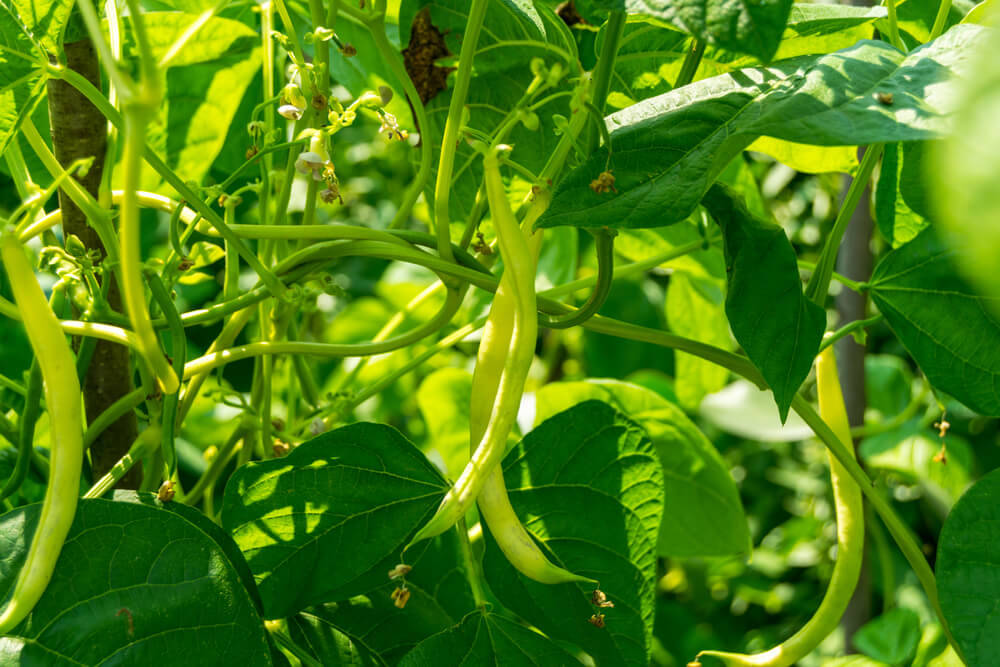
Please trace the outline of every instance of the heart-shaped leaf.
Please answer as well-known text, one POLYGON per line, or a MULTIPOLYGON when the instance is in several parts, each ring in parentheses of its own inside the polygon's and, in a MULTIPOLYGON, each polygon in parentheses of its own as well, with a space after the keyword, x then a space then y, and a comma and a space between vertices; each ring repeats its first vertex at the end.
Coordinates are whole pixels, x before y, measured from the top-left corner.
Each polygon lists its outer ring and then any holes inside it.
POLYGON ((544 585, 526 578, 510 565, 485 527, 486 551, 482 567, 492 591, 503 604, 553 638, 571 641, 587 651, 601 664, 648 664, 652 638, 657 538, 663 506, 663 476, 655 450, 643 430, 604 402, 586 401, 552 417, 529 433, 506 457, 502 466, 512 505, 530 533, 568 570, 598 580, 615 608, 596 610, 607 615, 603 629, 587 621, 596 613, 589 595, 579 584, 544 585))
POLYGON ((396 430, 382 424, 358 423, 331 431, 301 445, 284 458, 249 464, 238 469, 227 483, 221 521, 242 550, 258 584, 267 618, 282 618, 312 605, 346 599, 383 585, 409 537, 438 505, 448 487, 440 474, 417 449, 396 430))

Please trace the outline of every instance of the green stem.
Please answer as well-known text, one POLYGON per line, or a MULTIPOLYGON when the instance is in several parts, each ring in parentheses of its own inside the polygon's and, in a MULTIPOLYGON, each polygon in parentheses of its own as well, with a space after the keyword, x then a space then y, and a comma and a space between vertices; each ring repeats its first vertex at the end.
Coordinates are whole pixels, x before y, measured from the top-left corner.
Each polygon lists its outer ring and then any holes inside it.
POLYGON ((459 63, 442 140, 435 191, 434 218, 439 244, 439 254, 448 261, 452 261, 450 233, 450 211, 449 207, 455 156, 464 107, 467 98, 477 45, 489 0, 471 0, 466 26, 463 37, 459 63))
MULTIPOLYGON (((952 646, 961 654, 951 634, 939 604, 934 575, 913 535, 857 462, 802 394, 797 394, 790 405, 804 420, 859 486, 889 531, 916 575, 952 646)), ((747 358, 715 347, 659 331, 597 316, 584 324, 585 328, 615 336, 654 344, 687 352, 728 369, 763 388, 766 384, 759 372, 747 358)))
POLYGON ((120 398, 111 405, 94 420, 88 426, 84 434, 84 447, 89 448, 103 432, 125 414, 139 406, 150 395, 151 387, 141 386, 120 398))
POLYGON ((17 447, 19 443, 18 432, 17 428, 3 412, 0 412, 0 438, 7 440, 10 446, 17 447))
MULTIPOLYGON (((147 269, 145 276, 153 297, 166 318, 171 337, 172 366, 178 377, 182 377, 186 358, 187 341, 180 317, 170 296, 157 273, 147 269)), ((175 443, 176 416, 180 391, 180 383, 176 391, 165 395, 163 401, 163 409, 161 419, 162 441, 162 452, 167 468, 168 479, 176 474, 177 461, 175 443)))
POLYGON ((121 284, 123 305, 136 337, 139 353, 152 370, 164 393, 169 394, 177 391, 179 379, 166 359, 152 325, 146 303, 142 278, 143 269, 140 251, 140 213, 137 195, 141 171, 142 151, 150 112, 148 108, 136 106, 128 113, 124 134, 124 152, 122 160, 123 188, 124 192, 119 229, 122 280, 121 284))
MULTIPOLYGON (((33 182, 23 157, 19 142, 14 138, 9 141, 3 154, 12 180, 19 197, 23 202, 39 191, 39 186, 33 182)), ((13 214, 10 219, 14 219, 13 214)))
MULTIPOLYGON (((261 19, 263 99, 269 101, 275 97, 275 45, 272 35, 274 24, 273 2, 267 0, 260 5, 261 19)), ((273 147, 269 146, 260 151, 244 164, 247 166, 259 157, 261 161, 260 176, 260 189, 258 194, 259 208, 262 217, 266 218, 271 194, 271 187, 270 177, 273 166, 273 147)), ((275 129, 274 104, 264 102, 263 107, 264 139, 271 137, 275 129)), ((228 186, 230 181, 237 174, 232 174, 223 187, 224 191, 228 186)))
POLYGON ((99 480, 84 494, 82 498, 100 498, 131 470, 131 468, 149 454, 158 443, 160 439, 159 428, 151 427, 143 431, 134 442, 127 453, 99 480))
MULTIPOLYGON (((269 173, 272 163, 273 153, 285 150, 301 149, 309 143, 309 137, 275 144, 263 148, 229 175, 218 187, 226 192, 231 185, 239 180, 244 172, 261 159, 265 162, 264 173, 269 173)), ((263 208, 264 197, 268 192, 266 184, 263 180, 260 193, 263 208)), ((292 172, 294 176, 294 163, 297 152, 293 152, 292 172)))
POLYGON ((196 483, 194 487, 183 497, 182 502, 188 505, 196 505, 204 494, 216 482, 228 463, 237 446, 244 438, 247 431, 242 423, 236 427, 227 440, 219 449, 214 458, 210 461, 206 470, 196 483))
POLYGON ((906 53, 906 49, 905 45, 902 41, 899 33, 896 3, 896 0, 886 0, 889 27, 888 34, 890 43, 902 52, 906 53))
MULTIPOLYGON (((196 194, 173 170, 169 168, 150 146, 144 144, 142 155, 146 162, 172 187, 177 191, 184 200, 215 227, 223 238, 234 242, 239 254, 259 276, 274 296, 279 297, 284 295, 286 288, 278 278, 268 268, 264 266, 250 249, 231 233, 219 214, 203 201, 196 194)), ((123 117, 91 83, 77 73, 57 65, 50 65, 46 71, 51 77, 63 79, 79 91, 106 116, 111 123, 120 129, 124 127, 123 117)), ((75 200, 82 210, 88 211, 75 200)))
POLYGON ((674 86, 675 89, 687 85, 692 82, 702 59, 706 46, 706 41, 693 37, 674 86))
MULTIPOLYGON (((437 281, 425 289, 415 297, 400 311, 391 317, 372 339, 373 343, 383 342, 404 324, 409 316, 440 291, 444 290, 444 282, 437 281)), ((340 380, 333 389, 333 394, 347 386, 353 384, 363 371, 371 357, 365 357, 360 359, 353 369, 340 380)))
POLYGON ((42 384, 42 378, 40 366, 36 358, 32 363, 28 376, 27 389, 23 410, 19 419, 17 439, 18 450, 14 468, 5 484, 0 492, 0 500, 5 500, 18 491, 26 478, 34 447, 34 433, 41 406, 42 384))
POLYGON ((793 399, 792 407, 814 431, 824 444, 858 484, 881 519, 916 575, 949 640, 958 655, 962 654, 952 635, 939 603, 935 577, 918 543, 910 530, 894 511, 889 503, 875 487, 867 475, 847 449, 833 433, 804 397, 800 394, 793 399))
POLYGON ((952 0, 941 0, 935 20, 927 42, 931 42, 942 34, 944 30, 952 4, 952 0))
POLYGON ((264 355, 291 354, 298 354, 325 357, 347 357, 380 354, 410 345, 438 331, 449 322, 460 304, 461 299, 455 290, 448 290, 449 297, 436 316, 422 325, 408 332, 384 341, 358 344, 334 344, 294 341, 263 341, 208 353, 187 363, 185 367, 185 377, 201 374, 223 365, 242 359, 264 355))
POLYGON ((316 660, 307 652, 296 644, 284 631, 280 630, 270 621, 266 626, 271 636, 280 647, 285 650, 301 663, 302 667, 323 667, 322 663, 316 660))
MULTIPOLYGON (((120 261, 116 239, 109 212, 101 207, 95 199, 71 176, 67 177, 66 173, 29 118, 25 118, 21 125, 21 130, 36 155, 53 178, 61 180, 63 190, 84 214, 104 245, 107 256, 105 260, 116 274, 116 279, 121 280, 119 265, 120 261)), ((82 76, 74 72, 72 73, 86 82, 82 76)))
POLYGON ((300 83, 303 87, 306 83, 305 79, 306 75, 305 67, 308 61, 305 58, 303 45, 298 35, 293 22, 283 1, 284 0, 273 0, 273 3, 278 12, 284 26, 285 31, 291 39, 293 51, 297 65, 303 68, 300 72, 300 83))
MULTIPOLYGON (((24 385, 9 378, 4 375, 0 374, 0 388, 6 389, 21 395, 22 397, 27 395, 27 389, 24 385)), ((6 315, 8 313, 2 313, 6 315)))
MULTIPOLYGON (((320 397, 320 391, 310 366, 304 357, 296 356, 292 356, 293 370, 297 379, 297 388, 301 393, 302 397, 310 407, 314 407, 319 403, 320 397)), ((289 323, 289 336, 291 340, 298 340, 298 326, 293 318, 289 323)))
POLYGON ((881 590, 883 598, 882 614, 886 613, 895 607, 895 594, 896 586, 895 563, 883 525, 878 521, 870 505, 866 505, 866 514, 865 523, 878 564, 878 569, 881 574, 882 582, 881 590))
POLYGON ((606 24, 603 44, 594 70, 591 91, 591 102, 603 116, 606 100, 609 92, 615 64, 616 57, 627 19, 627 13, 623 10, 612 10, 606 24))
POLYGON ((466 577, 470 587, 476 607, 482 610, 486 605, 486 599, 482 581, 483 576, 480 563, 472 551, 465 518, 461 517, 456 524, 455 528, 458 534, 460 554, 466 570, 466 577))
MULTIPOLYGON (((132 95, 133 83, 118 66, 118 61, 104 37, 104 31, 101 20, 92 0, 80 0, 76 4, 84 23, 91 41, 94 45, 99 56, 98 60, 103 66, 113 90, 124 99, 132 95)), ((118 18, 116 12, 113 20, 117 23, 118 18)))
POLYGON ((582 324, 595 315, 604 304, 611 290, 614 274, 614 257, 613 240, 616 233, 610 229, 604 228, 593 232, 595 239, 595 247, 598 264, 597 280, 594 288, 586 303, 574 312, 564 316, 550 317, 542 315, 539 319, 539 324, 547 328, 562 329, 570 328, 582 324))
POLYGON ((860 163, 858 171, 849 188, 831 231, 827 237, 819 260, 805 290, 806 297, 824 308, 840 244, 852 216, 868 184, 871 175, 882 154, 883 144, 872 144, 866 151, 860 163))
MULTIPOLYGON (((862 293, 869 289, 868 283, 860 282, 852 280, 835 271, 831 275, 832 280, 836 281, 855 292, 862 293)), ((798 268, 811 272, 815 272, 818 264, 802 259, 797 259, 798 268)))
POLYGON ((840 339, 860 329, 864 329, 880 322, 884 319, 883 315, 879 314, 868 318, 851 322, 825 337, 820 347, 820 351, 828 347, 840 339))
POLYGON ((916 416, 925 405, 925 400, 928 393, 927 384, 923 384, 921 390, 917 395, 913 396, 905 408, 889 420, 852 429, 852 437, 857 438, 863 438, 895 430, 916 416))

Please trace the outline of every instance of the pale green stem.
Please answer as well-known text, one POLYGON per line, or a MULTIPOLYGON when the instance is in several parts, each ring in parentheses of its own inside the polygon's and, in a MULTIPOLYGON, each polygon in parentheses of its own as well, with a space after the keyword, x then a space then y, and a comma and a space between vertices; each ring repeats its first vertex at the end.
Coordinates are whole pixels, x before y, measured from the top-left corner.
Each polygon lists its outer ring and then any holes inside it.
POLYGON ((467 98, 477 44, 488 4, 488 0, 471 0, 466 26, 463 37, 459 63, 442 140, 435 191, 434 216, 436 229, 439 241, 439 255, 449 261, 453 261, 450 237, 450 215, 449 208, 452 176, 457 145, 464 107, 467 98))

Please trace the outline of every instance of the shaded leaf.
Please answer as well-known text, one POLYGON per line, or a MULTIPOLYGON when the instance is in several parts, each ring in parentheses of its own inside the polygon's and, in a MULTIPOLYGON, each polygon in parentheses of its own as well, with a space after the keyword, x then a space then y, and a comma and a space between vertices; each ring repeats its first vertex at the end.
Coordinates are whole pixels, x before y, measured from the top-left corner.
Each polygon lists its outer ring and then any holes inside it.
POLYGON ((725 241, 728 290, 726 298, 726 311, 734 336, 772 389, 782 422, 786 418, 791 401, 808 374, 825 330, 826 318, 824 310, 804 296, 795 252, 782 229, 753 217, 725 186, 716 185, 711 188, 702 202, 722 229, 725 241))
POLYGON ((949 515, 941 531, 935 568, 941 607, 953 635, 969 665, 990 665, 1000 649, 1000 617, 996 613, 996 602, 1000 597, 1000 554, 996 549, 1000 536, 1000 470, 995 470, 977 482, 958 502, 949 515))
POLYGON ((856 648, 875 660, 894 665, 906 664, 914 655, 921 636, 921 623, 917 613, 909 609, 898 607, 887 612, 862 626, 853 636, 851 640, 856 648))
POLYGON ((291 617, 288 621, 289 634, 294 642, 325 667, 338 667, 342 665, 354 667, 382 666, 387 664, 377 653, 359 641, 352 638, 324 619, 322 615, 308 610, 291 617))
POLYGON ((622 382, 607 380, 590 380, 583 382, 565 382, 548 384, 536 393, 535 424, 584 401, 600 399, 637 422, 652 440, 664 472, 663 501, 664 508, 684 508, 664 515, 658 536, 658 555, 668 557, 717 556, 747 553, 750 546, 750 537, 739 493, 725 463, 710 442, 678 406, 646 388, 622 382))
POLYGON ((1000 416, 1000 324, 995 307, 996 298, 978 295, 958 273, 956 267, 963 261, 961 252, 944 246, 930 230, 926 230, 909 243, 887 254, 874 269, 871 282, 871 296, 888 324, 934 386, 950 394, 972 409, 985 415, 1000 416))
MULTIPOLYGON (((671 330, 679 335, 726 349, 731 348, 731 339, 724 307, 725 287, 723 280, 693 277, 678 272, 673 274, 667 289, 666 304, 667 319, 671 330)), ((710 362, 682 352, 675 352, 676 379, 674 389, 681 404, 688 410, 696 410, 704 396, 724 388, 729 375, 728 370, 710 362)))
POLYGON ((115 502, 128 502, 140 504, 176 514, 196 527, 213 540, 226 556, 236 572, 258 611, 262 613, 262 603, 252 574, 241 552, 230 535, 217 524, 200 511, 183 503, 160 501, 155 494, 123 490, 116 490, 113 495, 115 502))
POLYGON ((879 230, 895 249, 910 241, 930 225, 929 221, 912 209, 904 199, 901 184, 903 165, 903 152, 899 143, 885 145, 879 178, 875 191, 875 216, 879 230))
MULTIPOLYGON (((181 514, 138 503, 91 499, 80 501, 68 538, 61 552, 51 582, 34 610, 0 645, 0 662, 27 664, 54 664, 53 656, 61 656, 61 664, 136 664, 187 665, 191 655, 226 655, 226 659, 242 665, 270 665, 263 622, 231 561, 212 537, 181 514)), ((41 506, 35 503, 0 516, 0 541, 6 556, 0 563, 0 590, 10 591, 36 528, 41 506)))
POLYGON ((403 609, 396 608, 390 596, 397 584, 389 582, 366 595, 354 597, 346 601, 314 607, 301 612, 290 619, 290 627, 313 648, 313 655, 325 665, 332 664, 330 658, 343 652, 343 637, 349 640, 358 654, 367 656, 372 664, 395 664, 419 642, 450 627, 455 623, 424 590, 409 584, 410 597, 403 609))
POLYGON ((574 642, 603 664, 647 664, 652 638, 657 533, 662 514, 662 472, 652 445, 641 428, 605 403, 587 400, 551 418, 530 432, 506 457, 502 466, 512 505, 526 527, 559 564, 580 575, 596 579, 616 607, 607 610, 606 628, 598 628, 587 621, 594 613, 589 591, 574 583, 547 586, 525 578, 510 565, 485 527, 486 551, 482 565, 488 584, 502 604, 553 638, 574 642))
POLYGON ((457 626, 423 641, 400 662, 401 667, 421 667, 433 665, 508 665, 513 666, 529 665, 541 667, 581 664, 558 646, 542 635, 496 614, 476 612, 469 615, 457 626))
POLYGON ((227 483, 222 511, 222 525, 232 534, 255 575, 268 618, 284 617, 311 605, 343 599, 371 590, 385 583, 387 571, 397 563, 407 539, 438 505, 448 487, 436 469, 396 430, 381 424, 359 423, 331 431, 301 445, 283 458, 248 464, 238 469, 227 483))

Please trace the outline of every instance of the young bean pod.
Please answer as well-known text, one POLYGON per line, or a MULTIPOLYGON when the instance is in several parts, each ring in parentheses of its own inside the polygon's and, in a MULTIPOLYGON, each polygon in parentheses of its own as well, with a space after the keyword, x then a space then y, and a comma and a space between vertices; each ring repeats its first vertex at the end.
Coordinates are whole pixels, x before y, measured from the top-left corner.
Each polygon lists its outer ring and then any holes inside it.
POLYGON ((5 269, 31 345, 42 373, 52 439, 49 478, 40 517, 26 558, 17 579, 12 596, 0 615, 0 634, 6 634, 29 614, 47 587, 75 514, 83 456, 83 441, 81 391, 75 367, 76 361, 57 319, 49 306, 20 244, 13 235, 5 234, 0 239, 0 258, 5 269))
MULTIPOLYGON (((765 652, 749 655, 704 650, 699 656, 712 656, 731 666, 784 667, 794 664, 814 650, 838 625, 857 585, 863 556, 864 540, 864 514, 861 489, 831 454, 829 458, 836 513, 838 540, 837 557, 832 576, 825 595, 815 614, 797 633, 781 644, 765 652)), ((837 370, 833 346, 829 346, 820 353, 817 362, 817 385, 821 415, 850 453, 854 452, 850 430, 837 370)))
POLYGON ((486 192, 507 276, 509 297, 514 303, 510 320, 510 337, 487 425, 469 462, 457 481, 445 496, 433 517, 415 535, 410 544, 438 535, 449 529, 469 508, 480 492, 489 476, 498 465, 504 454, 507 438, 516 418, 524 386, 533 357, 537 334, 536 300, 534 289, 534 257, 512 211, 501 179, 497 152, 492 149, 483 156, 486 192))

